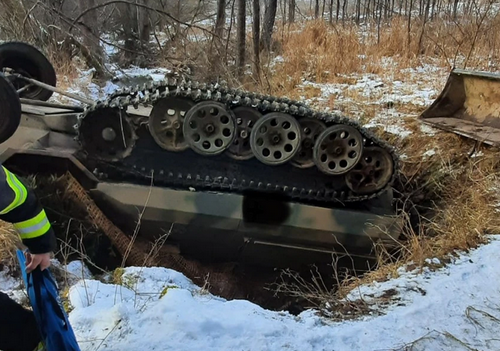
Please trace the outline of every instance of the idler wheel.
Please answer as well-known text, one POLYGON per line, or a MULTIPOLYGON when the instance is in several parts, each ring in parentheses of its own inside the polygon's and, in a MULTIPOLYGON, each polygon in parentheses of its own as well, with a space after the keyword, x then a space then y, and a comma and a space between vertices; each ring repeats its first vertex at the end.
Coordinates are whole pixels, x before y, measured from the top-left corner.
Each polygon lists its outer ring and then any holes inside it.
POLYGON ((197 104, 188 111, 185 117, 183 128, 184 137, 194 151, 203 155, 216 155, 221 153, 231 146, 236 136, 236 125, 234 113, 226 108, 226 106, 218 102, 206 101, 197 104))
POLYGON ((189 148, 189 144, 185 139, 183 132, 183 127, 185 115, 195 104, 195 103, 187 99, 176 97, 167 97, 155 103, 149 118, 149 129, 153 138, 160 147, 169 151, 175 151, 173 152, 183 151, 189 148))
POLYGON ((384 188, 390 180, 392 175, 392 171, 394 166, 392 157, 387 151, 382 148, 375 146, 364 148, 360 162, 345 176, 348 187, 354 192, 358 194, 368 194, 376 192, 384 188))
POLYGON ((130 154, 135 144, 136 136, 134 130, 129 122, 127 112, 114 108, 103 108, 90 113, 83 119, 78 131, 79 136, 79 140, 84 150, 90 155, 104 160, 113 161, 117 161, 126 157, 130 154))
POLYGON ((236 120, 237 129, 235 138, 228 150, 228 155, 232 158, 238 160, 247 160, 253 158, 254 155, 250 145, 250 138, 253 126, 263 116, 260 112, 250 107, 240 106, 233 109, 236 120))
POLYGON ((323 173, 331 175, 338 175, 345 174, 355 166, 361 157, 363 146, 363 138, 359 131, 353 127, 347 125, 339 124, 330 127, 323 131, 317 140, 313 150, 313 158, 316 165, 323 173))
POLYGON ((273 112, 266 115, 257 121, 252 131, 250 143, 253 152, 258 159, 265 164, 272 165, 278 165, 283 164, 292 159, 298 152, 301 140, 300 124, 292 117, 286 114, 277 112, 273 112))
POLYGON ((302 139, 299 151, 298 152, 291 162, 293 166, 300 168, 309 168, 314 166, 313 153, 313 149, 316 141, 321 133, 327 128, 325 124, 321 121, 316 119, 306 118, 301 118, 299 122, 301 129, 302 135, 302 139))

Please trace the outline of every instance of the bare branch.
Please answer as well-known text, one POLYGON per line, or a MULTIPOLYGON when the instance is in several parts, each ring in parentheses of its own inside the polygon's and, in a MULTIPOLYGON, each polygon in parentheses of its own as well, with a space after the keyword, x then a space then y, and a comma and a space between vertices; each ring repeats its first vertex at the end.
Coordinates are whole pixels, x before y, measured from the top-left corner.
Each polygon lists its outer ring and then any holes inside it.
POLYGON ((213 32, 205 28, 192 24, 187 23, 180 20, 171 15, 165 11, 158 9, 153 8, 149 6, 124 0, 111 0, 111 1, 100 4, 90 8, 84 11, 74 19, 71 25, 70 30, 74 27, 79 20, 88 13, 99 8, 105 7, 114 4, 121 3, 135 6, 147 9, 164 15, 176 22, 191 28, 195 28, 210 33, 211 35, 215 35, 213 32))

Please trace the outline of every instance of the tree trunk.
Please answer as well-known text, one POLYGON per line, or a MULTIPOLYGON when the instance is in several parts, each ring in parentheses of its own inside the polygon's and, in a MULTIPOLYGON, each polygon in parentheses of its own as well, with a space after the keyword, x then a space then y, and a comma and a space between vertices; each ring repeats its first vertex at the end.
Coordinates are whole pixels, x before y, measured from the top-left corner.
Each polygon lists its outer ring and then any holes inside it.
POLYGON ((411 16, 413 4, 413 0, 409 0, 408 20, 407 25, 407 43, 408 47, 407 51, 409 55, 410 52, 411 38, 411 20, 412 14, 411 16))
POLYGON ((320 10, 319 0, 315 0, 315 19, 318 19, 319 15, 319 8, 320 10))
POLYGON ((342 15, 342 22, 345 23, 346 14, 347 12, 347 8, 348 0, 343 0, 342 15))
MULTIPOLYGON (((102 64, 104 55, 99 39, 100 35, 97 19, 95 13, 90 12, 82 17, 82 30, 84 35, 83 40, 83 46, 79 47, 88 65, 96 69, 96 77, 104 77, 105 75, 104 69, 102 64)), ((95 6, 95 0, 80 0, 79 3, 80 11, 84 11, 89 8, 95 6)))
POLYGON ((269 0, 268 5, 266 8, 264 16, 264 21, 262 31, 261 45, 262 49, 268 52, 271 50, 271 42, 273 31, 276 13, 277 7, 277 0, 269 0))
MULTIPOLYGON (((288 19, 289 23, 294 23, 295 19, 295 15, 296 1, 294 0, 290 0, 289 3, 289 9, 288 19)), ((259 8, 260 10, 260 5, 259 8)))
POLYGON ((424 16, 421 33, 420 34, 418 46, 419 54, 423 54, 423 46, 422 48, 423 42, 423 37, 425 32, 425 28, 429 14, 430 2, 430 0, 427 0, 426 3, 424 16))
MULTIPOLYGON (((149 42, 151 31, 149 12, 146 8, 137 8, 138 14, 138 36, 141 43, 141 48, 149 48, 149 42)), ((141 0, 142 4, 148 6, 148 0, 141 0)))
POLYGON ((252 34, 253 38, 254 70, 255 75, 258 82, 260 82, 260 43, 259 45, 260 39, 260 0, 253 0, 253 13, 252 34))
POLYGON ((239 80, 243 77, 244 72, 245 58, 245 48, 246 44, 245 40, 246 32, 246 0, 238 0, 237 26, 237 55, 236 59, 237 73, 239 80))
MULTIPOLYGON (((100 33, 98 27, 97 18, 94 12, 90 12, 82 17, 82 30, 84 34, 83 41, 83 45, 87 47, 92 54, 93 55, 102 60, 102 50, 100 46, 98 38, 100 33)), ((96 5, 96 0, 79 0, 79 5, 81 13, 82 12, 96 5)))
POLYGON ((329 9, 329 20, 330 24, 333 24, 333 1, 335 0, 330 0, 329 9))
POLYGON ((218 4, 216 22, 214 32, 218 39, 221 39, 223 35, 223 32, 226 15, 225 8, 226 10, 226 0, 218 0, 218 4))
POLYGON ((358 24, 359 26, 361 14, 361 0, 356 0, 356 24, 358 24))

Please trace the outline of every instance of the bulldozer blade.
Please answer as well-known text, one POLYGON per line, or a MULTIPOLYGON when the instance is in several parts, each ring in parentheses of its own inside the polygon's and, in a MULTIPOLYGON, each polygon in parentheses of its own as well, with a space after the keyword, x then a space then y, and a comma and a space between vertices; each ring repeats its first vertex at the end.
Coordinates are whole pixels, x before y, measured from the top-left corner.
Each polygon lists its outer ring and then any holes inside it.
POLYGON ((418 118, 424 123, 442 130, 448 131, 494 146, 500 146, 500 74, 496 74, 485 72, 457 69, 453 69, 450 74, 443 90, 437 98, 418 118))

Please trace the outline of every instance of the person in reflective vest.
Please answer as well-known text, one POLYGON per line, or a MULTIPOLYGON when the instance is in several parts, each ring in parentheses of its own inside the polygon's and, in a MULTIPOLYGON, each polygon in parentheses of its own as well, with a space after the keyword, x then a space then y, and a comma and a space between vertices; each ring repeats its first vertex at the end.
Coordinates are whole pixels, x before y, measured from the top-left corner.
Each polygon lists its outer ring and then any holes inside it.
MULTIPOLYGON (((56 239, 50 222, 43 208, 33 191, 26 186, 16 175, 3 166, 0 166, 0 220, 13 224, 23 243, 28 248, 27 261, 27 271, 29 272, 38 267, 43 270, 50 266, 51 254, 56 250, 56 239)), ((5 294, 0 292, 0 351, 32 351, 41 349, 41 339, 33 312, 24 308, 5 294)))

